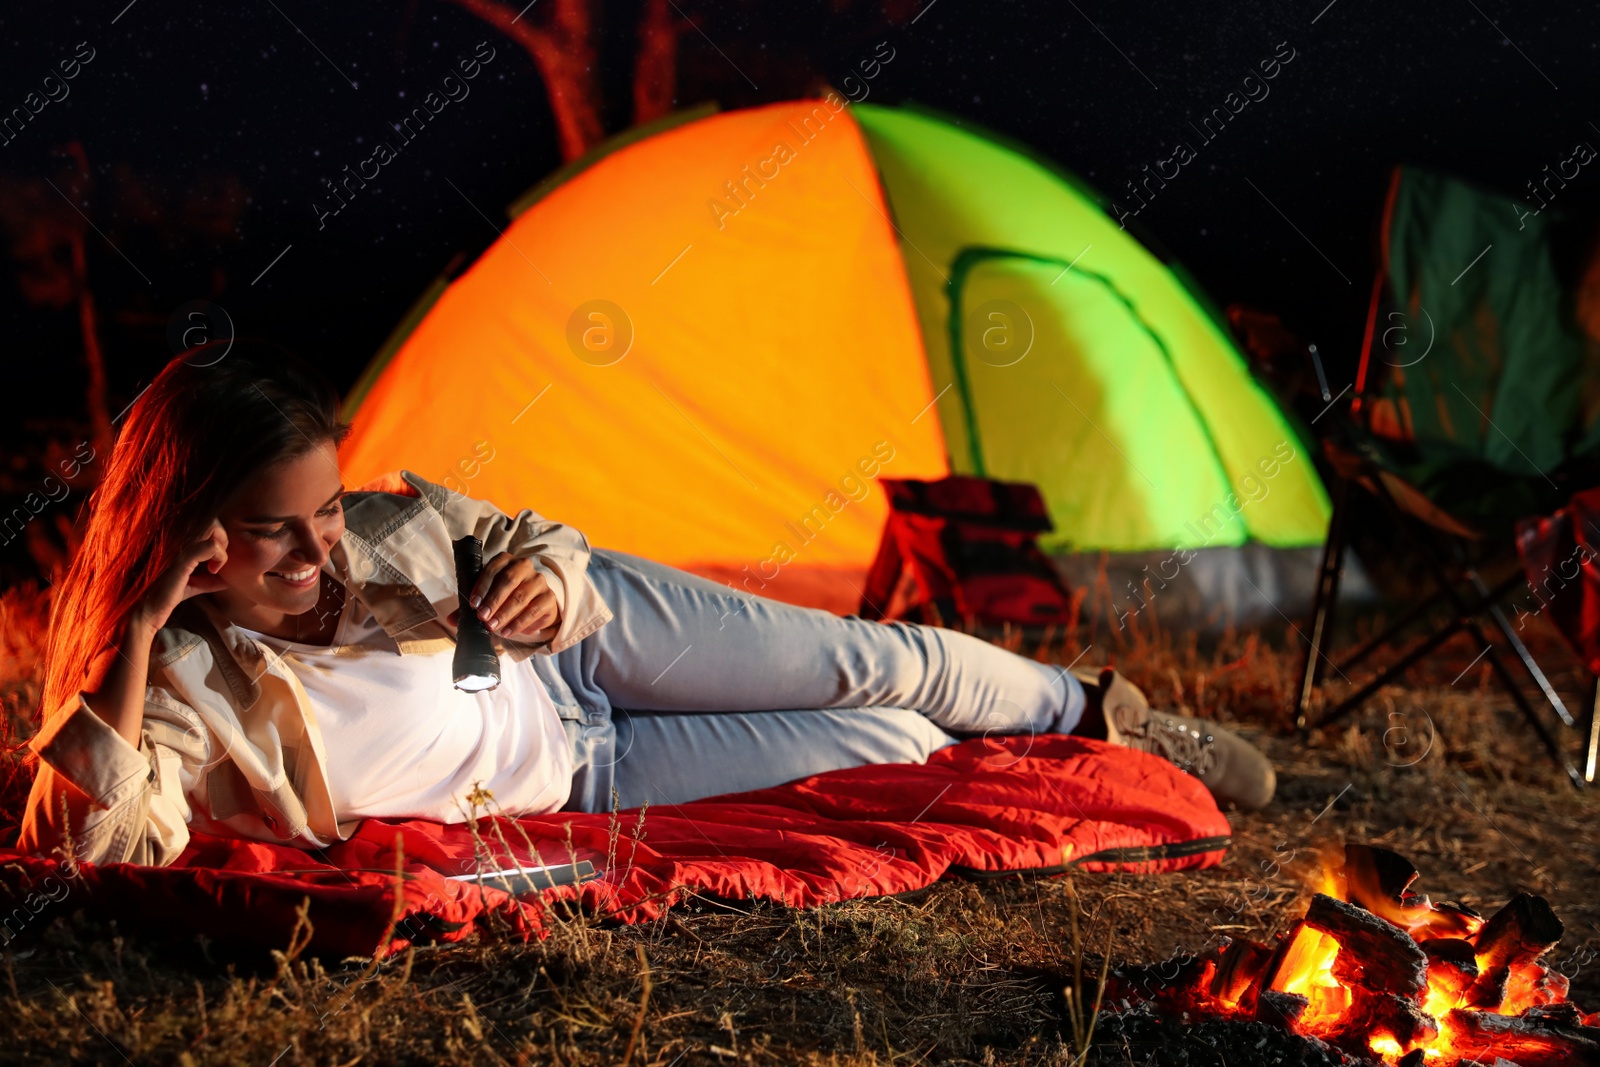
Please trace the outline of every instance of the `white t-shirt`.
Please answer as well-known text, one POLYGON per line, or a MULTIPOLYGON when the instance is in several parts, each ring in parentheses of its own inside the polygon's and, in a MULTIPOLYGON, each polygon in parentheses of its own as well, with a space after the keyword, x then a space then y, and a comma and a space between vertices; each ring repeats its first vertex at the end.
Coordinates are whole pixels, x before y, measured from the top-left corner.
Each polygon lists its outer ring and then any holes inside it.
POLYGON ((482 808, 473 813, 465 797, 480 783, 493 794, 496 814, 539 814, 558 811, 569 797, 574 763, 569 741, 547 691, 534 672, 531 657, 517 663, 501 656, 501 682, 494 690, 472 693, 453 688, 450 651, 403 654, 355 595, 348 595, 332 644, 323 647, 244 630, 283 659, 309 695, 324 742, 334 810, 340 820, 371 817, 420 818, 453 824, 490 813, 482 808))

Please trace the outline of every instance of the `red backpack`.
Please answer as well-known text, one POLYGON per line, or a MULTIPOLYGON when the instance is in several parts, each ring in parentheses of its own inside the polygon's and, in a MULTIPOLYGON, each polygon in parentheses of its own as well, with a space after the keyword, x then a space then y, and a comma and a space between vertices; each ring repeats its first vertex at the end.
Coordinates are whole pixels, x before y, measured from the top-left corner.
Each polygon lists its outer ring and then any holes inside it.
POLYGON ((958 475, 935 481, 879 478, 889 496, 891 512, 875 559, 868 575, 860 616, 871 620, 900 619, 946 624, 969 619, 980 624, 1038 626, 1071 622, 1076 600, 1037 542, 1037 536, 1054 528, 1039 492, 1034 485, 958 475))

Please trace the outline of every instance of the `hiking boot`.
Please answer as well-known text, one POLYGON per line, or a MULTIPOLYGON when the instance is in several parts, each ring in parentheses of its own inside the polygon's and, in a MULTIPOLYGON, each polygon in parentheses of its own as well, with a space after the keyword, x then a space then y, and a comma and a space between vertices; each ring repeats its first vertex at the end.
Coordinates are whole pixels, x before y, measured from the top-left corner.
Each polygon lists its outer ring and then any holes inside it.
POLYGON ((1109 666, 1096 674, 1088 669, 1071 672, 1083 683, 1087 704, 1077 733, 1161 756, 1199 779, 1211 792, 1220 805, 1230 805, 1243 810, 1256 810, 1268 804, 1275 790, 1275 771, 1262 753, 1235 733, 1199 718, 1154 711, 1141 691, 1109 666))

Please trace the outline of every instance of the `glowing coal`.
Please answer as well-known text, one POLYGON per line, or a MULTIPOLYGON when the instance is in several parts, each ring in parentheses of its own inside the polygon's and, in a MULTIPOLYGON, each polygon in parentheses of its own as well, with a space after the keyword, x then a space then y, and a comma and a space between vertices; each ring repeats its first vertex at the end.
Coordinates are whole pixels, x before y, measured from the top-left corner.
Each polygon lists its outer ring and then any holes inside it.
POLYGON ((1215 1017, 1268 1024, 1361 1057, 1403 1067, 1448 1067, 1502 1059, 1523 1066, 1600 1064, 1600 1014, 1585 1013, 1567 1000, 1568 979, 1539 962, 1562 936, 1563 927, 1544 898, 1521 893, 1487 921, 1467 907, 1433 902, 1411 890, 1418 871, 1399 854, 1375 846, 1349 844, 1342 869, 1325 874, 1323 892, 1313 895, 1304 917, 1272 945, 1232 939, 1163 982, 1138 984, 1123 976, 1107 990, 1106 1003, 1114 1008, 1150 1004, 1166 1016, 1215 1017))

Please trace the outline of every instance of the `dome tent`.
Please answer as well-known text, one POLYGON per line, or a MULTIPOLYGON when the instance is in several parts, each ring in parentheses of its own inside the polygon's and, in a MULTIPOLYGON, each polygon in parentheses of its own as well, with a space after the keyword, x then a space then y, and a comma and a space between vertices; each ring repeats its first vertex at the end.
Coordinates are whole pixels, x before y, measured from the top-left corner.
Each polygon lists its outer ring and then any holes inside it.
POLYGON ((542 183, 496 242, 455 281, 437 284, 384 348, 346 403, 355 428, 341 456, 352 485, 400 466, 511 511, 526 507, 581 528, 594 544, 639 554, 785 599, 851 610, 878 543, 887 504, 870 479, 969 473, 1039 485, 1056 527, 1042 542, 1052 552, 1138 552, 1222 545, 1310 546, 1323 540, 1329 505, 1305 450, 1203 303, 1178 276, 1117 225, 1084 186, 1017 150, 917 110, 847 104, 830 97, 694 117, 625 135, 542 183))

